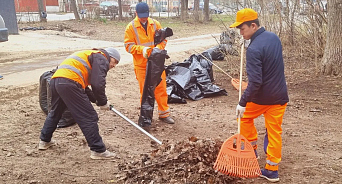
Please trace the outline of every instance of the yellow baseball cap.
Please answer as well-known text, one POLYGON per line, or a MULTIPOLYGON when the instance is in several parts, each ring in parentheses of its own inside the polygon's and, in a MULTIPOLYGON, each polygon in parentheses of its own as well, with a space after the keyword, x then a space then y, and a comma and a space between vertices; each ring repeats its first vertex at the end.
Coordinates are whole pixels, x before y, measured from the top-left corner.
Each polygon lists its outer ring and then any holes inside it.
POLYGON ((230 28, 233 28, 238 26, 245 22, 257 19, 258 17, 258 16, 257 12, 252 9, 248 8, 244 8, 246 9, 239 10, 237 13, 236 20, 236 22, 231 25, 230 24, 230 28))

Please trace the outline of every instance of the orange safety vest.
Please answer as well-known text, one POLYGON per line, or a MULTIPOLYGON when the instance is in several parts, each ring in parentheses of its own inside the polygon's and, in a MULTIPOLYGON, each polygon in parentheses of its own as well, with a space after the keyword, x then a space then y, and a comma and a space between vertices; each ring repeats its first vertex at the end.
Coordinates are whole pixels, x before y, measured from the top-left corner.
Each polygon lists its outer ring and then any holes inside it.
POLYGON ((89 56, 94 53, 100 53, 104 55, 105 57, 105 54, 100 51, 96 50, 85 50, 87 51, 82 51, 76 52, 71 55, 68 57, 59 65, 57 70, 52 77, 53 78, 59 78, 57 77, 67 78, 77 82, 82 85, 83 89, 85 89, 90 83, 90 78, 92 67, 89 62, 88 57, 89 56))
MULTIPOLYGON (((143 57, 143 49, 145 46, 149 47, 154 48, 154 37, 155 31, 162 28, 160 23, 158 21, 151 18, 148 18, 147 32, 147 35, 146 32, 139 21, 138 17, 137 17, 129 23, 126 28, 125 33, 124 45, 127 52, 132 54, 133 56, 134 69, 146 69, 147 59, 143 57)), ((167 41, 168 40, 164 40, 163 42, 157 45, 158 48, 162 50, 165 48, 167 41)))

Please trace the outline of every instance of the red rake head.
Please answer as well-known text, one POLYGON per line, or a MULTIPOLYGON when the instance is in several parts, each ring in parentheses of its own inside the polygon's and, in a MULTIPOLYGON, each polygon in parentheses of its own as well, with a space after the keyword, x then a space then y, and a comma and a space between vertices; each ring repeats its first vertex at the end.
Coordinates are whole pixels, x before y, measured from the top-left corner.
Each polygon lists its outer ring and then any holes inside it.
POLYGON ((225 141, 222 145, 216 161, 214 165, 214 169, 224 174, 236 177, 244 178, 248 178, 259 177, 261 174, 260 168, 252 146, 248 140, 243 136, 239 134, 236 134, 225 141))

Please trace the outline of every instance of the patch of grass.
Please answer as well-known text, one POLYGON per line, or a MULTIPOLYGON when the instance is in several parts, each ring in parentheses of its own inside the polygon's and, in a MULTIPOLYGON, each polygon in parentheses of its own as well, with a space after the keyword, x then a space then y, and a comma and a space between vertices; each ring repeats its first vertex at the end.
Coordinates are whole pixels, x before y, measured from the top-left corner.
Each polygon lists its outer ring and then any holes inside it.
POLYGON ((107 22, 107 18, 99 18, 100 22, 102 22, 106 24, 107 22))

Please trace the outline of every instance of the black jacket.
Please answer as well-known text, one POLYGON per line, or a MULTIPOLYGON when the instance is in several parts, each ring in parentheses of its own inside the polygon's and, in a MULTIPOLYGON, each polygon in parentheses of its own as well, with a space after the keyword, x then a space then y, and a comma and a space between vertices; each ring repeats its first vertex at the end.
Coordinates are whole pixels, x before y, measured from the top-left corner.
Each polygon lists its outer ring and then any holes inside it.
POLYGON ((260 105, 274 105, 278 104, 283 105, 289 101, 286 82, 284 72, 284 65, 282 53, 282 47, 281 42, 277 35, 271 32, 265 31, 266 30, 262 27, 255 32, 251 39, 251 43, 247 49, 246 56, 247 64, 246 62, 246 67, 248 79, 248 84, 247 88, 241 98, 239 104, 245 108, 247 102, 253 102, 260 105))
POLYGON ((102 106, 107 104, 107 97, 105 93, 107 72, 109 71, 109 66, 110 58, 108 54, 105 50, 101 49, 99 50, 104 53, 106 57, 102 55, 104 54, 98 53, 94 53, 88 56, 88 59, 92 68, 90 76, 90 84, 94 95, 96 100, 96 104, 99 106, 102 106))

